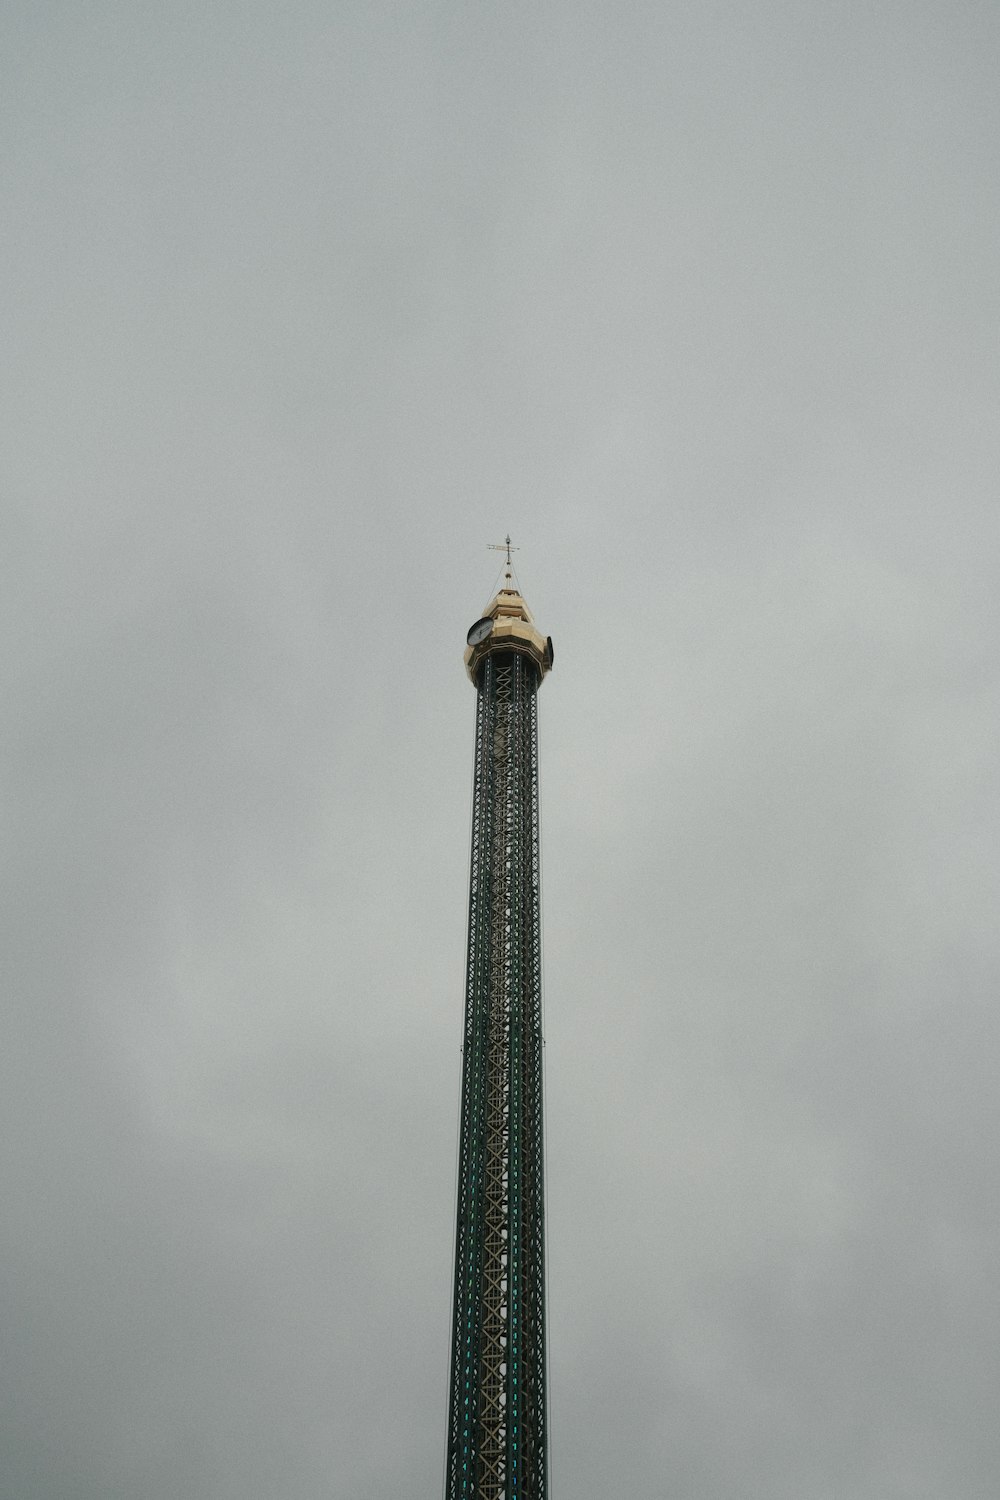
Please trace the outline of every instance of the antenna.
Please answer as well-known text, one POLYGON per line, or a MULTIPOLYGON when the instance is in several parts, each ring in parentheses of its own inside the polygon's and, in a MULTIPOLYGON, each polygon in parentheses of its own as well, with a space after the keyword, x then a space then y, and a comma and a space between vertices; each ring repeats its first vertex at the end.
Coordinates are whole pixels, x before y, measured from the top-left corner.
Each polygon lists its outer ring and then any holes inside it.
POLYGON ((513 550, 522 550, 518 547, 512 546, 509 534, 508 533, 503 544, 487 544, 488 550, 502 551, 506 553, 506 559, 505 578, 508 583, 512 578, 512 560, 511 555, 513 550))

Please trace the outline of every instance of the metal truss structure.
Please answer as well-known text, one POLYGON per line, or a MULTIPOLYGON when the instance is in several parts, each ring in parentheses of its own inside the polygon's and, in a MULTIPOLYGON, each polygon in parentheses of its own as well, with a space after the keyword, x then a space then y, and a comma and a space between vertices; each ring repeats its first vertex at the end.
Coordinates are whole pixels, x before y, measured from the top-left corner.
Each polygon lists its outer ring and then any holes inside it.
POLYGON ((475 765, 448 1450, 446 1466, 446 1500, 544 1500, 547 1495, 543 1193, 541 974, 537 698, 541 669, 530 653, 502 648, 486 652, 478 666, 475 765))

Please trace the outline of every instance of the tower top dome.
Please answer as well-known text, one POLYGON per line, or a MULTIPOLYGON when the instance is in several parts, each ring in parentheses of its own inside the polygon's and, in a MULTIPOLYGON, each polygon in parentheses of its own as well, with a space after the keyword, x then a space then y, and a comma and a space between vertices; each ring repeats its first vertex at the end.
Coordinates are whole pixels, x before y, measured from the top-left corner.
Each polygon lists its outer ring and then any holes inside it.
POLYGON ((471 681, 476 684, 480 667, 487 654, 512 651, 528 656, 537 670, 539 683, 552 667, 553 655, 551 638, 544 637, 537 628, 530 610, 508 571, 503 585, 490 602, 483 616, 469 629, 464 660, 471 681))

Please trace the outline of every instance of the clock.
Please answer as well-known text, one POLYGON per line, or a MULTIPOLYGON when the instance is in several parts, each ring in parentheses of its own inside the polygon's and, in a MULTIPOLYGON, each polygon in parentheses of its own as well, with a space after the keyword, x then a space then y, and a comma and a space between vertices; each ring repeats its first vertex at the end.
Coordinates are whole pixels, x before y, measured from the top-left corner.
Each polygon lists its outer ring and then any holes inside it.
POLYGON ((468 645, 475 646, 485 640, 492 630, 494 622, 492 618, 487 617, 477 621, 468 631, 467 640, 468 645))

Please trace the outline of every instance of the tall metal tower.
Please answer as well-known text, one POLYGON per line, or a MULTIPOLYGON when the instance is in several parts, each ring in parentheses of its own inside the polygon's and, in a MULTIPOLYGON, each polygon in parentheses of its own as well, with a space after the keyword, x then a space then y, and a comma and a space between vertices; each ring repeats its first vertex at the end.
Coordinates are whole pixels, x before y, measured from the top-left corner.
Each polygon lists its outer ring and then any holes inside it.
POLYGON ((471 863, 446 1500, 545 1500, 547 1493, 543 1193, 541 982, 537 690, 553 662, 551 639, 540 635, 513 579, 508 536, 505 580, 483 616, 469 631, 464 663, 477 692, 471 863))

